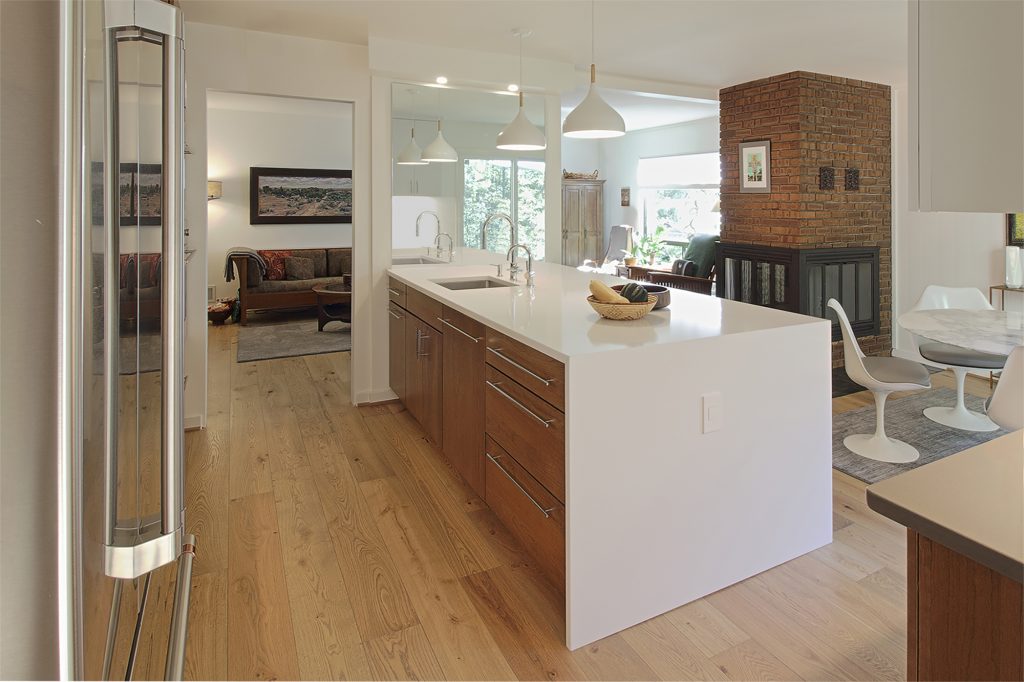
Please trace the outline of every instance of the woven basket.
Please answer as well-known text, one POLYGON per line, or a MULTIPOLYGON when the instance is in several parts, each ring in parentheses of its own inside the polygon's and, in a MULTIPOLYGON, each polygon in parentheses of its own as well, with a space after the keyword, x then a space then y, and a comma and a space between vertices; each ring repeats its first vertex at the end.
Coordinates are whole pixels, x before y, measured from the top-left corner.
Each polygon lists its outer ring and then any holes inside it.
POLYGON ((587 301, 598 314, 606 319, 623 321, 641 319, 651 311, 657 302, 657 296, 649 295, 646 303, 605 303, 597 301, 593 295, 587 297, 587 301))

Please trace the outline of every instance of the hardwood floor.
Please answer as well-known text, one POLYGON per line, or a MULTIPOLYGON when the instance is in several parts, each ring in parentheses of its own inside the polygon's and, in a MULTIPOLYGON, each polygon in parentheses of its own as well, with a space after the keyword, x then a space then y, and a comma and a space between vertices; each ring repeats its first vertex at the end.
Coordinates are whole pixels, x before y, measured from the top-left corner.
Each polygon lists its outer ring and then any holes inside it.
MULTIPOLYGON (((572 653, 562 645, 559 592, 546 583, 486 506, 446 464, 399 404, 356 408, 349 403, 349 353, 235 364, 236 327, 210 328, 210 427, 187 434, 188 525, 198 536, 186 670, 188 679, 831 679, 899 679, 905 676, 905 531, 865 506, 862 482, 834 472, 834 541, 831 545, 572 653)), ((858 393, 833 400, 836 413, 870 404, 870 394, 858 393)), ((165 601, 173 570, 154 577, 157 598, 165 601)), ((162 675, 162 655, 136 675, 153 679, 162 675)), ((988 382, 971 381, 971 390, 985 395, 988 382)), ((936 385, 951 385, 950 377, 938 376, 936 385)))

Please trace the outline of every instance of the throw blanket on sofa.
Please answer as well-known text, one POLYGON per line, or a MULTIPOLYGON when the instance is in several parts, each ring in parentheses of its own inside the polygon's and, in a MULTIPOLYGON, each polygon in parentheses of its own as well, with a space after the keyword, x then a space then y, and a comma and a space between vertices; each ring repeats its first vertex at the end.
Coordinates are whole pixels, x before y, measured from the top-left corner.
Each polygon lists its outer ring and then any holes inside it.
POLYGON ((265 275, 267 271, 267 265, 264 259, 256 250, 246 247, 232 247, 227 251, 225 265, 225 281, 229 282, 233 281, 235 276, 234 269, 231 258, 234 256, 246 256, 257 265, 261 276, 265 275))

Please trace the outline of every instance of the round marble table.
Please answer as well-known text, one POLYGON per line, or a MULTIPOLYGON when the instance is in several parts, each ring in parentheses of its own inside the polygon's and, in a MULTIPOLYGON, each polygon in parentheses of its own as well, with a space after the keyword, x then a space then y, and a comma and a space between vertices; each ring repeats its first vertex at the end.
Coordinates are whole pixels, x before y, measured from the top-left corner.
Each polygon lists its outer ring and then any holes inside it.
MULTIPOLYGON (((899 325, 911 333, 926 339, 980 352, 1002 355, 1008 355, 1015 346, 1024 345, 1024 314, 994 310, 970 310, 949 308, 951 309, 922 310, 905 313, 898 318, 899 325)), ((990 431, 998 428, 987 416, 967 409, 963 401, 963 387, 958 386, 957 406, 951 407, 930 407, 925 410, 925 415, 934 421, 956 428, 974 431, 990 431)), ((958 382, 962 380, 964 374, 958 374, 958 382)))

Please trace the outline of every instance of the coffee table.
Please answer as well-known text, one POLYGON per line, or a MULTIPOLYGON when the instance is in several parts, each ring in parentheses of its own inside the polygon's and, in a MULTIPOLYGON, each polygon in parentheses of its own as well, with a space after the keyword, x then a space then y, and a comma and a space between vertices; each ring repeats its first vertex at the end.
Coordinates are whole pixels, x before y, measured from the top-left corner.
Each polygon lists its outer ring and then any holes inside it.
POLYGON ((323 331, 325 325, 331 321, 351 322, 351 285, 349 279, 342 283, 313 286, 312 291, 316 294, 318 318, 318 331, 323 331))

